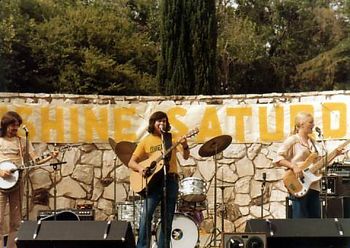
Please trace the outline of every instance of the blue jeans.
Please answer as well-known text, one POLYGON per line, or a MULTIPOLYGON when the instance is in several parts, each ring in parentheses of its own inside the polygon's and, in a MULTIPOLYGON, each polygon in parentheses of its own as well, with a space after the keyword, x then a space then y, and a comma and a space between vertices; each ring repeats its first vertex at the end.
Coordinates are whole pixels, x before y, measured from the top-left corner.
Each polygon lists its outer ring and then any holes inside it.
POLYGON ((321 216, 320 196, 320 192, 315 190, 310 189, 305 196, 304 196, 300 198, 291 197, 292 201, 292 217, 293 219, 300 218, 320 218, 321 216))
MULTIPOLYGON (((143 209, 140 221, 139 235, 138 239, 137 248, 148 248, 147 241, 150 242, 151 238, 151 224, 153 215, 156 208, 163 198, 163 184, 156 187, 152 187, 152 192, 149 192, 147 199, 146 198, 143 205, 143 209), (146 211, 146 199, 147 201, 147 214, 146 211), (148 228, 148 236, 146 232, 147 232, 146 225, 148 228), (147 222, 146 221, 146 216, 148 217, 147 222)), ((178 180, 172 177, 167 177, 167 202, 166 200, 167 208, 167 235, 170 243, 171 230, 174 213, 177 200, 178 186, 178 180)), ((158 248, 166 248, 170 246, 164 246, 164 241, 165 237, 164 234, 163 225, 162 225, 159 238, 157 239, 158 243, 158 248)), ((164 208, 162 202, 162 220, 164 220, 164 208)))

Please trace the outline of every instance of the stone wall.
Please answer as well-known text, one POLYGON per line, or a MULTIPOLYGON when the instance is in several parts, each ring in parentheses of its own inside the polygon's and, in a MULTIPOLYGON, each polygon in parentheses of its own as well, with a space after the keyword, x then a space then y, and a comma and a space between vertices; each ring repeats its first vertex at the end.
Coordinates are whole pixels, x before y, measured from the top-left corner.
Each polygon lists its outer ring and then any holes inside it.
MULTIPOLYGON (((213 223, 212 217, 214 206, 214 179, 216 174, 217 182, 217 225, 221 227, 221 214, 224 214, 225 232, 244 231, 246 219, 261 218, 261 205, 263 204, 263 218, 285 218, 285 200, 287 193, 281 180, 284 170, 273 166, 272 162, 279 144, 275 143, 250 143, 248 144, 232 144, 214 159, 213 157, 204 158, 197 154, 202 144, 191 144, 191 158, 185 161, 178 157, 179 164, 179 171, 182 177, 195 177, 203 179, 206 183, 208 208, 203 212, 205 220, 201 223, 203 228, 209 231, 213 223), (263 173, 267 175, 267 182, 261 198, 262 181, 263 173), (222 192, 225 197, 222 201, 222 192)), ((95 210, 95 219, 100 220, 112 219, 114 212, 114 197, 116 204, 136 198, 130 193, 128 168, 117 159, 114 152, 108 143, 105 144, 85 144, 77 146, 73 146, 64 153, 64 161, 68 162, 56 170, 49 166, 33 169, 29 172, 30 198, 30 219, 36 219, 38 209, 54 209, 54 193, 57 189, 57 208, 75 208, 79 205, 86 204, 92 205, 95 210), (116 168, 114 181, 114 164, 116 168)), ((0 102, 8 104, 23 103, 107 104, 151 102, 160 103, 164 101, 172 101, 179 105, 183 103, 190 104, 236 104, 245 103, 249 104, 303 102, 330 100, 340 95, 344 96, 349 95, 349 91, 340 91, 336 92, 313 92, 293 94, 241 95, 209 96, 179 96, 163 97, 123 96, 73 95, 0 93, 0 102)), ((34 146, 39 153, 53 149, 53 144, 34 143, 34 146)), ((57 146, 62 147, 64 143, 57 146)))

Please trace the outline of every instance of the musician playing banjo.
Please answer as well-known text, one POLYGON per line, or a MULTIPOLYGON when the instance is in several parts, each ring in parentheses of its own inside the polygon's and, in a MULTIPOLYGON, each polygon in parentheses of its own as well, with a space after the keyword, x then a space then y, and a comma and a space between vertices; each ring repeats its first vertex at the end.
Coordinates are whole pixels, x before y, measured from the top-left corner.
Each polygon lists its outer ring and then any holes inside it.
MULTIPOLYGON (((22 137, 18 136, 18 129, 22 123, 22 119, 20 115, 12 110, 3 115, 1 120, 0 141, 0 163, 12 163, 18 167, 24 165, 24 159, 26 148, 26 139, 22 137)), ((0 234, 2 238, 4 234, 4 219, 6 204, 9 203, 9 233, 6 248, 12 248, 16 247, 14 240, 21 221, 22 215, 21 211, 22 207, 23 189, 24 184, 20 176, 17 184, 9 190, 0 190, 0 234)), ((30 158, 38 164, 43 163, 57 156, 58 152, 54 152, 44 159, 39 159, 35 153, 31 142, 28 142, 28 150, 30 158)), ((5 180, 11 178, 13 173, 9 170, 5 169, 0 169, 0 177, 5 180)), ((1 238, 0 243, 0 248, 4 246, 1 238)))

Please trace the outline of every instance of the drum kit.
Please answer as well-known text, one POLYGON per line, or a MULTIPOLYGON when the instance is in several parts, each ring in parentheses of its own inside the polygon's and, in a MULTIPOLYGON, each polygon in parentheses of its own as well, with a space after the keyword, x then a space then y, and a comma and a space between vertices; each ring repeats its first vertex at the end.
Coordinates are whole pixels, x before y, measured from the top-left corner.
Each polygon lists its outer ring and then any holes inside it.
MULTIPOLYGON (((172 225, 171 242, 171 247, 178 248, 185 248, 196 247, 199 242, 199 225, 203 218, 202 211, 207 210, 207 184, 203 179, 195 177, 187 177, 179 181, 179 198, 172 225)), ((140 198, 133 196, 130 201, 115 203, 115 210, 117 219, 131 222, 134 230, 138 231, 139 219, 141 215, 143 203, 140 198)), ((222 135, 214 138, 203 144, 199 150, 199 155, 203 157, 209 157, 213 156, 215 165, 214 188, 216 189, 217 185, 217 179, 216 175, 217 169, 217 163, 215 155, 226 149, 232 141, 232 137, 228 135, 222 135)), ((117 143, 110 137, 108 142, 119 159, 123 164, 128 165, 130 159, 136 147, 135 143, 124 141, 117 143)), ((161 223, 159 207, 155 212, 152 222, 152 231, 157 237, 160 231, 161 223)), ((217 199, 216 190, 214 192, 214 226, 212 235, 216 236, 216 204, 217 199)), ((213 239, 215 247, 216 238, 213 239)))

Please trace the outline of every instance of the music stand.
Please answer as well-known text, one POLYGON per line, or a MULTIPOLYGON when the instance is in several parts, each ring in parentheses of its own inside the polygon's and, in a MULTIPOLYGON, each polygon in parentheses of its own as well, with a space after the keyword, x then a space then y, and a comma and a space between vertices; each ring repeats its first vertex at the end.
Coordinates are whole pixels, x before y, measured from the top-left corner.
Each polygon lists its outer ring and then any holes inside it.
POLYGON ((203 157, 208 157, 213 156, 215 168, 214 181, 214 225, 212 231, 212 237, 210 242, 209 243, 209 247, 211 247, 211 243, 213 242, 214 243, 214 247, 216 247, 216 238, 220 233, 220 231, 217 235, 217 219, 216 215, 217 209, 217 194, 216 190, 217 186, 217 160, 215 155, 221 152, 227 148, 231 143, 232 139, 232 137, 228 135, 222 135, 213 138, 202 145, 202 146, 199 150, 199 155, 203 157))

